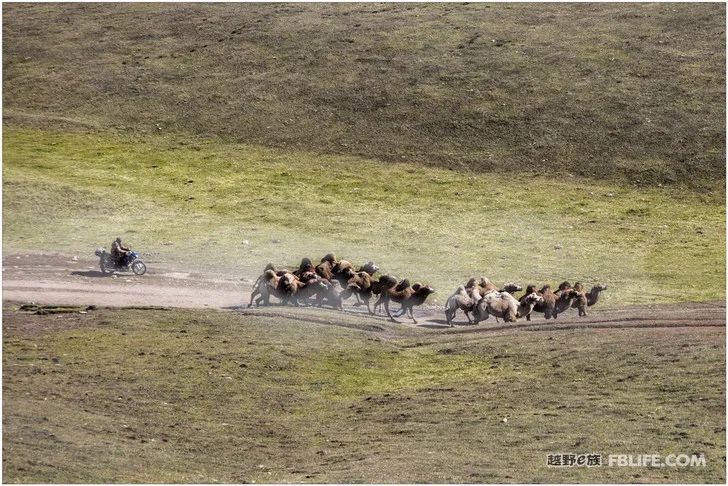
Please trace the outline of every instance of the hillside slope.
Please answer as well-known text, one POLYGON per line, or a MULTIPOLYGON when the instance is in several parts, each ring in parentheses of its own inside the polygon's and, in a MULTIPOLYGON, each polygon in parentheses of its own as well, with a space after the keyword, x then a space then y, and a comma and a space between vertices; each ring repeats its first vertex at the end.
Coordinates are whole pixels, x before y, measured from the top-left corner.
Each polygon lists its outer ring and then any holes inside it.
POLYGON ((337 4, 5 4, 3 10, 4 124, 37 128, 127 132, 131 134, 170 132, 328 154, 362 155, 374 159, 422 163, 481 173, 501 169, 560 175, 570 174, 642 184, 683 183, 695 187, 721 187, 725 180, 725 6, 720 4, 337 4))

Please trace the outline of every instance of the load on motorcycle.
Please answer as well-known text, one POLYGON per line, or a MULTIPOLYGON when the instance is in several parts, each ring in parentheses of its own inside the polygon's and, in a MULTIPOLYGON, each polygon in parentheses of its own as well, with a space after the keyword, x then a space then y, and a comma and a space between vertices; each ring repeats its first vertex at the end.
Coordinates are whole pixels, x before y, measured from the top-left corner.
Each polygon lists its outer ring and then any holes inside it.
POLYGON ((118 271, 132 271, 137 275, 143 275, 146 271, 146 266, 143 261, 139 258, 139 254, 122 244, 122 239, 118 236, 112 243, 110 253, 103 248, 97 248, 95 253, 100 259, 100 268, 102 273, 118 271))

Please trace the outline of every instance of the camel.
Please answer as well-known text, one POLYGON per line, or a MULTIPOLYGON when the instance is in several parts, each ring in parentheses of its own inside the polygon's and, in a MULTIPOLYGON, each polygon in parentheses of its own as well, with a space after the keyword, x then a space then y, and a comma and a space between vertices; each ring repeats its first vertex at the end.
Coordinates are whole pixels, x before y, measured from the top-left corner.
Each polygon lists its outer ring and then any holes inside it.
POLYGON ((584 291, 583 285, 578 281, 574 286, 574 291, 577 293, 572 305, 572 308, 577 308, 580 317, 587 316, 586 307, 589 307, 597 303, 599 295, 602 291, 607 290, 607 286, 605 285, 598 284, 592 287, 588 293, 584 291))
POLYGON ((560 289, 555 292, 556 298, 553 316, 556 319, 558 315, 564 312, 572 307, 574 300, 578 297, 578 292, 574 289, 569 287, 565 287, 567 288, 560 289))
POLYGON ((387 275, 382 275, 379 280, 379 284, 381 289, 381 294, 374 306, 375 312, 379 306, 384 306, 385 310, 387 314, 393 322, 397 322, 392 316, 389 310, 389 301, 392 300, 401 304, 403 300, 411 296, 414 292, 407 278, 398 283, 395 277, 387 275))
POLYGON ((353 294, 356 296, 358 301, 356 305, 361 305, 361 301, 366 305, 369 313, 373 315, 369 302, 372 296, 372 277, 367 271, 355 272, 350 268, 347 268, 341 275, 347 276, 346 286, 340 295, 341 299, 345 300, 353 294))
POLYGON ((339 282, 335 280, 330 282, 324 280, 324 283, 327 287, 327 289, 317 295, 316 306, 321 307, 324 302, 336 309, 343 311, 343 302, 341 296, 343 290, 339 282))
POLYGON ((375 310, 379 305, 383 305, 387 314, 392 322, 399 322, 392 315, 389 309, 389 302, 392 301, 400 303, 402 307, 397 317, 407 313, 416 325, 418 323, 413 314, 413 307, 422 304, 430 294, 436 291, 431 287, 416 283, 411 286, 406 278, 397 284, 396 278, 386 275, 380 277, 381 295, 375 306, 375 310))
POLYGON ((347 269, 353 270, 353 265, 349 262, 345 260, 340 260, 333 264, 332 271, 333 277, 345 288, 350 277, 347 273, 347 269))
MULTIPOLYGON (((548 319, 557 317, 556 302, 558 300, 558 296, 551 290, 551 286, 547 284, 543 286, 537 294, 542 297, 542 302, 538 303, 535 307, 536 312, 544 312, 544 317, 548 319)), ((525 294, 523 298, 525 298, 525 294)))
POLYGON ((279 278, 277 289, 281 297, 282 304, 287 304, 289 300, 292 300, 295 305, 299 306, 297 293, 307 285, 300 280, 292 273, 288 273, 279 278))
MULTIPOLYGON (((422 305, 428 296, 437 291, 433 288, 419 283, 416 283, 411 286, 413 293, 408 297, 402 300, 401 304, 402 308, 400 312, 396 317, 403 316, 407 311, 414 324, 418 324, 418 323, 413 314, 413 307, 416 306, 422 305)), ((385 303, 385 309, 388 309, 388 303, 385 303)))
POLYGON ((478 294, 477 301, 471 293, 469 293, 465 286, 459 286, 455 291, 448 299, 445 306, 445 313, 447 322, 450 327, 453 327, 452 321, 456 314, 457 310, 462 310, 467 318, 469 323, 473 322, 469 314, 474 310, 481 296, 478 294))
POLYGON ((330 281, 334 279, 335 275, 334 268, 339 261, 333 253, 329 253, 322 258, 320 262, 315 268, 315 272, 320 276, 330 281))
POLYGON ((479 281, 473 277, 463 286, 459 286, 456 290, 454 294, 449 297, 446 303, 445 308, 446 318, 448 323, 452 328, 452 322, 458 309, 462 310, 465 314, 469 324, 472 323, 469 313, 473 311, 483 295, 492 292, 507 292, 510 294, 523 290, 521 286, 515 283, 507 283, 499 290, 487 277, 480 277, 479 281))
POLYGON ((498 317, 503 318, 505 322, 515 322, 518 318, 526 317, 531 313, 535 305, 543 301, 543 297, 539 296, 535 292, 525 295, 520 302, 507 292, 491 292, 483 296, 483 297, 477 305, 474 313, 476 318, 476 322, 487 319, 491 315, 498 317))
POLYGON ((291 298, 296 306, 315 296, 315 305, 321 307, 324 301, 336 309, 343 310, 342 302, 340 294, 341 288, 337 281, 330 282, 320 277, 316 276, 305 282, 302 281, 303 285, 297 284, 298 288, 291 298))
POLYGON ((283 277, 278 275, 273 266, 270 264, 266 268, 265 272, 259 277, 252 291, 248 308, 252 307, 253 300, 257 295, 256 302, 257 308, 263 302, 265 306, 270 304, 270 294, 282 300, 284 295, 279 289, 280 281, 283 277))
POLYGON ((379 296, 374 304, 373 309, 374 314, 378 313, 379 308, 381 308, 385 299, 384 293, 386 290, 394 287, 396 291, 404 288, 409 287, 409 281, 405 279, 398 283, 398 279, 396 277, 389 275, 383 275, 377 280, 372 280, 372 294, 379 296))
POLYGON ((304 273, 315 272, 315 269, 310 258, 304 257, 301 262, 297 270, 291 272, 295 277, 300 278, 304 273))

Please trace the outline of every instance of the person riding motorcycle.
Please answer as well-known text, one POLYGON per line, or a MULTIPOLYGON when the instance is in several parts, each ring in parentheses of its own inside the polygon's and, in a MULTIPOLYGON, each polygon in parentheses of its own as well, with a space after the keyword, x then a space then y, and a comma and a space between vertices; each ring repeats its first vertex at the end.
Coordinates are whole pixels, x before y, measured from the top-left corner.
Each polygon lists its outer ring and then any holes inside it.
POLYGON ((121 237, 117 237, 111 245, 111 255, 114 261, 117 266, 121 266, 123 263, 126 257, 130 252, 130 248, 123 246, 121 237))

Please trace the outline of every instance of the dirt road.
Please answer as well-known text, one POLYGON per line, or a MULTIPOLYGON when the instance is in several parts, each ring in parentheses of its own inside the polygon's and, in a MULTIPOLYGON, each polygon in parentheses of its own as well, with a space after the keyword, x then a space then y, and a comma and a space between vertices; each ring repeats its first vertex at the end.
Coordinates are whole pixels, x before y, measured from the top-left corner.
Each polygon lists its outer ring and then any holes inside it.
MULTIPOLYGON (((320 313, 310 309, 287 307, 243 310, 249 299, 252 279, 231 275, 190 273, 149 261, 149 272, 141 277, 130 274, 119 274, 113 277, 100 273, 96 260, 57 254, 23 253, 3 256, 3 302, 32 302, 40 304, 65 304, 121 307, 134 306, 152 306, 194 308, 217 308, 272 315, 294 315, 302 320, 317 321, 320 313)), ((478 325, 466 325, 461 314, 457 316, 454 332, 462 333, 513 330, 545 330, 593 328, 652 327, 664 328, 694 326, 726 327, 725 301, 674 305, 634 306, 617 309, 590 309, 589 317, 579 318, 575 311, 569 311, 555 320, 546 321, 542 316, 534 316, 530 322, 523 320, 515 324, 496 323, 492 318, 478 325)), ((419 327, 425 329, 447 329, 441 308, 437 306, 424 306, 416 311, 419 327)), ((388 322, 384 316, 367 316, 365 310, 347 305, 346 310, 349 315, 360 315, 373 323, 388 322)), ((401 318, 403 323, 410 323, 409 319, 401 318)))
POLYGON ((97 259, 92 260, 57 254, 23 253, 3 256, 3 301, 33 302, 43 304, 67 304, 116 306, 155 306, 197 308, 222 308, 241 305, 243 301, 247 302, 252 282, 246 283, 237 276, 191 273, 165 267, 157 263, 148 262, 148 272, 142 277, 127 273, 111 276, 100 272, 97 259))

